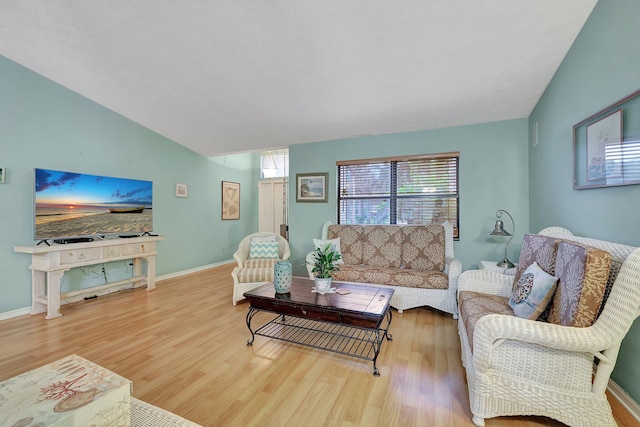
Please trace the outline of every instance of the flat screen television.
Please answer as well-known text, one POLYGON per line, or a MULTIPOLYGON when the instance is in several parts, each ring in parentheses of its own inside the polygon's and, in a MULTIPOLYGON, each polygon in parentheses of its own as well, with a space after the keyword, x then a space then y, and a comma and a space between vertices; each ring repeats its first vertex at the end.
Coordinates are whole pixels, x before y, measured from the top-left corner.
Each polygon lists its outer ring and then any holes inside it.
POLYGON ((35 168, 34 201, 34 239, 44 241, 51 239, 120 235, 139 235, 152 232, 152 181, 141 180, 94 175, 35 168))

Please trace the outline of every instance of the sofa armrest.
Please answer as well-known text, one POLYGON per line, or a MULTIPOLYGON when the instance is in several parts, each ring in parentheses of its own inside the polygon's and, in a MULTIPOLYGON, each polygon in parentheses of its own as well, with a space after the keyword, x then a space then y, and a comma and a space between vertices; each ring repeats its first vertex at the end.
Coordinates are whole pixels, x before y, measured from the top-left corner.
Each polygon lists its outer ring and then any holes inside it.
POLYGON ((458 280, 462 272, 462 264, 460 260, 452 257, 447 257, 445 260, 445 266, 443 272, 447 275, 449 283, 449 289, 453 290, 457 289, 458 280))
POLYGON ((458 292, 463 291, 472 291, 507 297, 511 295, 514 277, 509 275, 505 275, 495 271, 487 270, 467 270, 461 274, 458 280, 458 292))
POLYGON ((603 330, 592 327, 583 328, 564 326, 499 314, 491 314, 483 317, 478 320, 475 327, 473 340, 474 346, 473 354, 475 367, 480 371, 485 371, 489 368, 492 351, 507 340, 511 340, 538 345, 557 351, 562 351, 574 353, 589 353, 597 356, 602 350, 606 349, 612 345, 611 337, 601 332, 603 330))
POLYGON ((305 263, 308 274, 309 279, 314 279, 314 276, 312 272, 314 259, 314 251, 310 251, 307 255, 305 259, 305 263))
POLYGON ((233 254, 233 258, 235 259, 237 263, 239 268, 242 268, 243 266, 244 261, 248 258, 248 254, 243 251, 240 249, 233 254))

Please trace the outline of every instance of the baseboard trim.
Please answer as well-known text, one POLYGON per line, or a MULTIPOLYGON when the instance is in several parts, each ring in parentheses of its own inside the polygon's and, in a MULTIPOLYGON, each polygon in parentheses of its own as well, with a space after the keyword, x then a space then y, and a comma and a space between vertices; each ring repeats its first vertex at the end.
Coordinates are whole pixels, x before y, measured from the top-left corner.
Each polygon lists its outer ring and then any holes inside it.
MULTIPOLYGON (((223 265, 236 262, 234 260, 227 260, 194 268, 158 276, 156 278, 156 282, 182 276, 189 274, 198 272, 223 265)), ((0 321, 32 313, 31 312, 31 307, 26 307, 4 312, 0 312, 0 321)), ((97 295, 103 295, 127 288, 131 288, 131 284, 125 284, 123 285, 115 285, 112 287, 96 292, 97 295)), ((84 296, 82 296, 67 298, 66 301, 62 301, 61 304, 72 302, 72 300, 81 300, 84 296)), ((136 284, 135 287, 141 286, 140 284, 136 284)))
POLYGON ((163 275, 157 276, 156 281, 160 281, 178 277, 206 270, 223 265, 237 262, 234 260, 228 260, 214 263, 189 269, 163 275))
POLYGON ((32 307, 25 307, 23 308, 17 309, 5 312, 0 313, 0 320, 4 320, 12 318, 27 314, 30 314, 31 308, 32 307))
POLYGON ((607 391, 612 398, 616 400, 616 402, 611 402, 614 416, 618 421, 625 423, 626 426, 625 420, 629 420, 628 426, 640 424, 640 405, 636 402, 616 383, 610 379, 608 383, 607 391), (632 418, 635 419, 635 424, 632 424, 632 418), (623 410, 626 413, 618 413, 623 410))

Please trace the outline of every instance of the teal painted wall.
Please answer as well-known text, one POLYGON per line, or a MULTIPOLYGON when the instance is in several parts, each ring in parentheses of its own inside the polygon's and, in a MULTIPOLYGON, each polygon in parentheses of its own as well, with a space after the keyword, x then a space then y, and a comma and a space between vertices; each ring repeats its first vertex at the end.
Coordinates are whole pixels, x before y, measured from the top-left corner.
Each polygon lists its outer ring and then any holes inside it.
POLYGON ((509 259, 517 259, 521 247, 517 244, 529 227, 528 174, 525 166, 528 161, 528 123, 526 119, 521 119, 452 128, 366 137, 295 145, 289 146, 290 164, 290 243, 295 275, 306 275, 304 260, 306 253, 313 249, 312 238, 320 237, 322 224, 328 220, 337 221, 337 172, 336 161, 344 160, 460 151, 460 241, 454 244, 455 257, 461 259, 464 269, 473 268, 479 260, 501 260, 504 254, 504 239, 487 236, 493 228, 496 209, 507 209, 512 215, 516 223, 516 234, 509 249, 509 259), (328 203, 295 203, 295 174, 310 172, 329 172, 329 184, 328 203))
MULTIPOLYGON (((572 150, 572 126, 600 110, 640 88, 640 52, 638 45, 640 30, 637 19, 640 15, 640 2, 636 0, 600 0, 529 118, 531 124, 538 123, 539 143, 531 148, 529 156, 530 204, 531 229, 535 231, 554 225, 566 227, 576 234, 640 246, 640 222, 637 215, 640 210, 640 189, 639 185, 573 191, 572 150)), ((636 402, 640 402, 640 321, 636 321, 623 343, 617 364, 612 377, 636 402)))
MULTIPOLYGON (((259 176, 259 154, 242 154, 209 159, 193 152, 5 58, 0 56, 0 166, 7 168, 6 184, 0 184, 0 288, 0 313, 30 307, 31 301, 30 256, 13 252, 14 245, 33 245, 33 169, 37 167, 153 181, 154 201, 154 232, 164 235, 166 239, 158 244, 157 273, 161 275, 233 259, 232 255, 242 237, 257 230, 257 183, 259 176), (241 183, 241 217, 239 221, 221 221, 221 183, 222 179, 241 183), (175 183, 188 184, 188 198, 175 198, 175 183)), ((64 285, 70 290, 102 282, 100 278, 93 277, 94 269, 85 274, 78 269, 67 274, 64 285)), ((130 274, 125 263, 107 264, 107 272, 111 281, 130 274)))

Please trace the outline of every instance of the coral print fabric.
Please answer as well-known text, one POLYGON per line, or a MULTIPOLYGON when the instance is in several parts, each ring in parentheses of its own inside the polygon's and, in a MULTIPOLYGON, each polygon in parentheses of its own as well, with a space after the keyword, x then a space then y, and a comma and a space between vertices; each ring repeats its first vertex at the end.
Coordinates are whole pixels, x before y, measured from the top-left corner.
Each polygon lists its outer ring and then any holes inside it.
POLYGON ((611 265, 611 255, 605 251, 598 249, 584 246, 571 242, 559 242, 557 251, 556 274, 559 278, 560 283, 552 302, 548 320, 552 323, 566 326, 583 327, 591 326, 595 322, 601 305, 603 301, 605 289, 611 265))
POLYGON ((402 263, 405 268, 421 270, 436 271, 443 271, 445 264, 445 228, 441 225, 414 226, 409 225, 402 227, 403 240, 402 251, 402 263))
POLYGON ((481 318, 489 314, 501 314, 513 316, 513 312, 511 308, 508 304, 509 298, 500 296, 487 294, 471 291, 461 291, 459 294, 459 300, 460 314, 464 323, 470 345, 473 351, 473 335, 476 323, 481 318))
POLYGON ((398 268, 401 266, 402 236, 401 226, 379 225, 364 227, 363 263, 368 266, 375 267, 393 267, 398 268))
POLYGON ((331 225, 328 229, 328 238, 333 239, 340 238, 340 245, 342 257, 345 264, 357 265, 362 263, 362 241, 363 227, 360 225, 331 225))
POLYGON ((515 274, 513 288, 515 289, 523 273, 533 262, 537 262, 540 268, 549 274, 554 275, 554 264, 556 256, 557 242, 556 238, 539 235, 527 234, 524 237, 517 269, 515 274))

